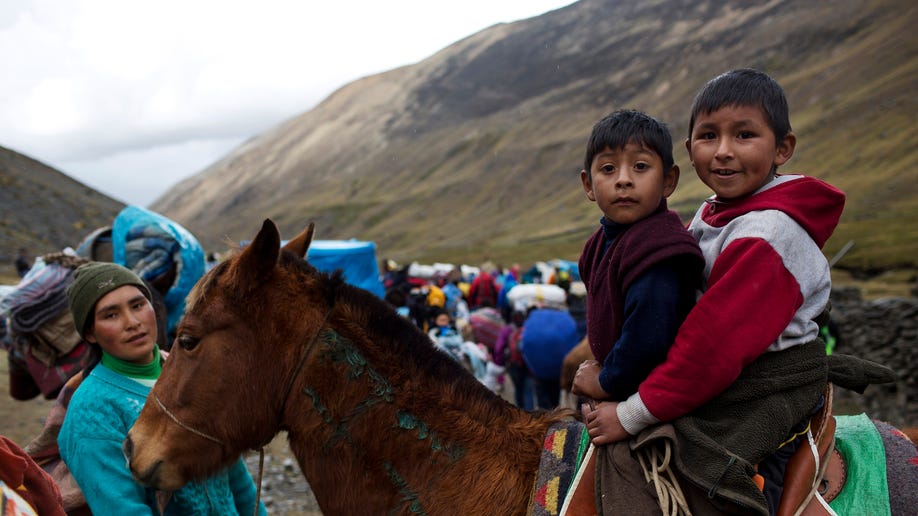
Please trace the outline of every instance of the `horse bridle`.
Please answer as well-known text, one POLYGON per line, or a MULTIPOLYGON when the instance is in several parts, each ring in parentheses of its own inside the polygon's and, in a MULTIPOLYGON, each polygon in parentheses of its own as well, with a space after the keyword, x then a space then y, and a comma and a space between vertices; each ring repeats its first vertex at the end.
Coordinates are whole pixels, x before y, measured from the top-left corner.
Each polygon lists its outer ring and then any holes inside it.
POLYGON ((216 443, 222 447, 225 444, 217 438, 194 428, 180 421, 162 402, 155 393, 152 393, 152 397, 159 407, 176 425, 185 430, 216 443))
MULTIPOLYGON (((295 382, 317 342, 330 316, 333 306, 329 306, 316 332, 307 344, 295 369, 287 384, 280 408, 278 419, 282 418, 285 405, 295 382)), ((155 393, 151 393, 153 398, 157 405, 169 418, 174 423, 181 428, 193 434, 213 442, 222 447, 226 445, 221 440, 184 423, 173 414, 158 397, 155 393)), ((255 516, 259 513, 258 508, 260 501, 264 459, 264 444, 258 448, 259 454, 259 467, 255 508, 255 516)))
POLYGON ((301 357, 288 382, 282 402, 280 406, 279 420, 282 417, 284 408, 293 386, 297 378, 305 365, 305 364, 329 319, 333 306, 329 306, 316 332, 305 348, 301 357))

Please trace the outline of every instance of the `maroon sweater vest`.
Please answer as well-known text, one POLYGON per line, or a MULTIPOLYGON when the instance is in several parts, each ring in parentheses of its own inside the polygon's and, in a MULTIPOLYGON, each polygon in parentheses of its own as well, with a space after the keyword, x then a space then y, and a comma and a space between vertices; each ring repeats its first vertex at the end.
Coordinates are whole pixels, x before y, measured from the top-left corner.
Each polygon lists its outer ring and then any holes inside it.
POLYGON ((626 228, 604 251, 605 235, 601 226, 586 242, 579 261, 580 275, 587 289, 587 335, 595 358, 602 363, 620 336, 623 322, 625 294, 632 282, 648 269, 663 261, 682 255, 686 273, 697 275, 700 281, 704 261, 697 243, 689 233, 676 213, 667 209, 665 198, 656 212, 626 228))

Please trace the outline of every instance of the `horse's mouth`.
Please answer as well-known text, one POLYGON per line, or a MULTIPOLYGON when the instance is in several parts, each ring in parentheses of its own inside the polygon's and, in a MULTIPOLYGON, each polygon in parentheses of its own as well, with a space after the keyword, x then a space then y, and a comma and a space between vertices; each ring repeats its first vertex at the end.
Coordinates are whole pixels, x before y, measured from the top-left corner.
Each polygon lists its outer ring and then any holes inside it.
POLYGON ((162 466, 162 460, 156 461, 151 467, 147 468, 145 472, 139 472, 135 470, 134 464, 132 464, 132 459, 134 451, 134 444, 129 434, 122 444, 122 451, 125 458, 127 466, 135 480, 148 487, 158 488, 160 481, 162 466))
POLYGON ((156 462, 144 472, 138 472, 132 467, 130 467, 132 475, 136 481, 148 487, 156 489, 160 489, 162 462, 161 460, 156 462))

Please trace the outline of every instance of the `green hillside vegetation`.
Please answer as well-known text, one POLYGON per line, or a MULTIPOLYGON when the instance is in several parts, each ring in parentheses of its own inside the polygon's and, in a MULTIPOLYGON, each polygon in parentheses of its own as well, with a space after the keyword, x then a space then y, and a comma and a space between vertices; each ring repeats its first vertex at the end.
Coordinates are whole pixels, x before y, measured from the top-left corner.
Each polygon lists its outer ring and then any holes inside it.
POLYGON ((732 68, 755 67, 774 75, 787 91, 798 144, 796 155, 782 171, 804 173, 825 179, 847 192, 848 202, 840 225, 824 251, 831 257, 852 239, 856 243, 838 267, 866 272, 918 266, 918 209, 915 131, 918 40, 912 35, 918 16, 914 3, 897 0, 816 3, 800 0, 767 3, 612 2, 586 0, 531 20, 496 26, 458 42, 422 62, 349 83, 314 108, 245 143, 221 161, 169 191, 152 206, 186 225, 210 247, 252 236, 266 216, 276 220, 283 234, 294 235, 309 221, 316 221, 318 238, 374 240, 383 256, 402 262, 421 261, 524 263, 553 258, 576 259, 584 240, 597 225, 599 213, 583 194, 579 178, 584 146, 593 123, 615 108, 640 108, 667 122, 673 134, 683 178, 669 205, 688 220, 708 193, 692 171, 682 144, 693 94, 713 75, 732 68))
MULTIPOLYGON (((676 162, 682 168, 681 182, 669 205, 687 221, 709 193, 692 171, 683 144, 693 94, 716 73, 751 66, 772 74, 786 89, 798 143, 795 156, 781 171, 822 177, 848 194, 842 221, 823 251, 831 258, 850 241, 856 243, 836 266, 853 279, 881 278, 883 271, 906 270, 896 281, 913 282, 918 263, 918 141, 915 129, 918 76, 918 3, 902 0, 724 2, 584 0, 533 19, 495 26, 457 42, 416 64, 357 80, 340 88, 314 108, 252 138, 208 168, 178 184, 149 207, 188 227, 210 251, 253 237, 266 217, 277 222, 283 237, 290 237, 314 220, 318 239, 355 239, 376 241, 379 256, 399 261, 523 264, 555 258, 576 260, 584 241, 597 226, 600 212, 583 195, 579 177, 586 140, 595 121, 616 108, 642 109, 666 122, 674 136, 676 162)), ((50 221, 29 201, 42 194, 51 207, 63 201, 34 189, 22 175, 12 177, 1 167, 5 249, 42 241, 49 227, 64 237, 115 215, 117 203, 98 207, 77 185, 63 194, 86 210, 50 221)))
POLYGON ((111 224, 114 218, 124 205, 38 161, 0 146, 0 265, 0 275, 4 266, 11 266, 20 248, 26 248, 32 256, 63 250, 67 246, 76 246, 85 235, 96 228, 111 224))

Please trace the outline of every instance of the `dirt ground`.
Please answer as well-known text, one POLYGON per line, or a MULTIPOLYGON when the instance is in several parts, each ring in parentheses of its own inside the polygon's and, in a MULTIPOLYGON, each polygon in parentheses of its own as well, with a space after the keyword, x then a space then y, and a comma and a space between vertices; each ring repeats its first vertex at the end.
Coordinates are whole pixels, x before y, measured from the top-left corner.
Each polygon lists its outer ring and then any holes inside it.
POLYGON ((7 352, 0 352, 0 383, 2 387, 0 395, 0 433, 23 447, 35 436, 41 431, 48 412, 53 404, 53 400, 44 400, 41 396, 28 401, 16 401, 9 394, 9 381, 7 352))

